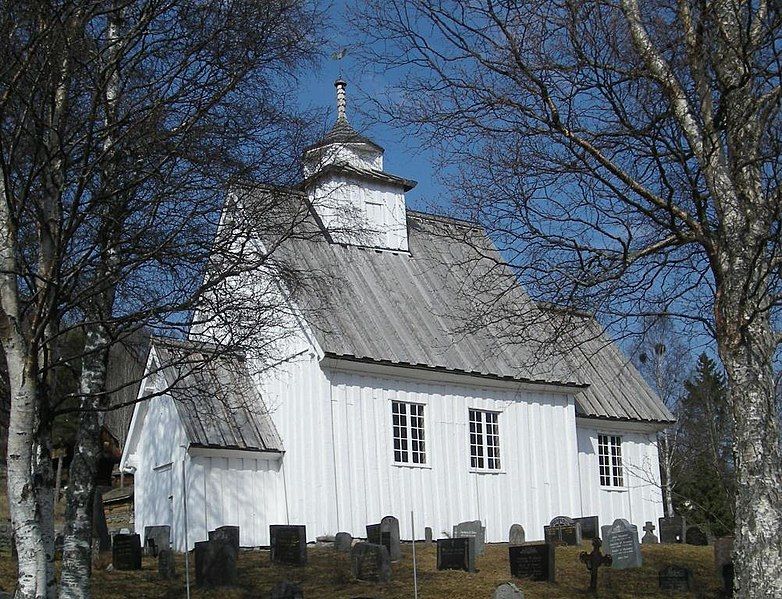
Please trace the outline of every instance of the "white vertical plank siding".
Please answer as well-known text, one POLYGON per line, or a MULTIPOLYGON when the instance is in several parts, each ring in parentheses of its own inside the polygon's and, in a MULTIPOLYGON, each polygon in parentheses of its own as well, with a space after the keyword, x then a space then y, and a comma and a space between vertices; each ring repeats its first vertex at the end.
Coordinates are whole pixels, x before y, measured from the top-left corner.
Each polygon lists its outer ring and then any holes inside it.
POLYGON ((638 426, 613 423, 587 422, 580 420, 577 425, 579 457, 583 502, 583 515, 599 515, 601 525, 612 523, 616 518, 624 518, 637 525, 640 531, 646 521, 651 521, 657 525, 657 519, 663 515, 656 437, 654 431, 640 431, 638 426), (620 490, 601 487, 599 477, 597 434, 621 435, 625 486, 620 490))
MULTIPOLYGON (((364 537, 366 523, 375 522, 388 513, 398 516, 404 536, 409 536, 409 511, 415 510, 419 529, 430 525, 438 536, 460 520, 479 519, 486 525, 488 541, 505 541, 511 523, 521 522, 533 537, 542 535, 542 527, 553 515, 572 513, 579 507, 577 487, 577 455, 575 437, 575 416, 572 402, 566 395, 423 381, 391 377, 366 376, 358 373, 327 371, 323 374, 330 388, 326 400, 310 397, 311 413, 318 413, 317 403, 327 403, 333 415, 333 449, 323 435, 316 437, 316 444, 322 456, 336 456, 336 470, 326 457, 319 461, 308 446, 303 423, 298 431, 289 427, 283 439, 291 505, 300 506, 299 495, 311 495, 311 467, 316 463, 331 467, 333 503, 323 494, 320 503, 339 505, 339 529, 364 537), (426 467, 393 465, 391 400, 425 404, 426 467), (469 407, 500 412, 500 442, 502 471, 498 473, 476 473, 469 470, 469 407), (299 451, 313 459, 306 470, 292 454, 299 451)), ((336 528, 327 528, 327 513, 307 535, 338 532, 336 528)), ((321 432, 332 430, 321 421, 321 432)), ((317 371, 308 374, 317 379, 317 371)))

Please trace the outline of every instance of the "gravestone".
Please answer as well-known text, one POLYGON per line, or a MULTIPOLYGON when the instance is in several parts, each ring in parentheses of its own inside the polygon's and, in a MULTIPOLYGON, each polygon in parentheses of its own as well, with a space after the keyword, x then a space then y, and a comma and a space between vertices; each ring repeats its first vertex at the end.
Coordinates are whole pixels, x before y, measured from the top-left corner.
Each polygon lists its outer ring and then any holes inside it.
POLYGON ((239 526, 223 526, 208 532, 208 540, 220 540, 231 544, 236 550, 238 553, 240 546, 240 530, 239 526))
POLYGON ((433 535, 431 527, 426 526, 428 527, 425 527, 425 542, 430 545, 433 541, 433 535))
POLYGON ((544 538, 546 542, 556 545, 567 545, 576 546, 582 543, 581 524, 566 516, 558 516, 551 520, 549 526, 544 526, 544 538))
POLYGON ((715 568, 723 583, 723 590, 730 594, 733 592, 733 567, 732 556, 734 541, 734 536, 727 536, 716 539, 714 543, 714 548, 715 568))
POLYGON ((97 548, 99 552, 106 552, 111 550, 111 538, 109 534, 102 498, 102 490, 96 489, 94 494, 93 513, 93 525, 92 529, 93 541, 97 541, 97 548))
POLYGON ((119 570, 141 570, 142 553, 140 535, 136 534, 118 534, 113 536, 112 553, 112 561, 114 569, 119 570))
POLYGON ((674 516, 670 517, 658 518, 659 530, 659 535, 660 543, 667 544, 681 543, 684 542, 684 520, 679 516, 674 516))
POLYGON ((461 538, 465 537, 475 539, 473 544, 475 555, 478 556, 483 555, 485 542, 485 528, 478 519, 474 521, 468 521, 460 523, 453 527, 453 538, 461 538))
POLYGON ((379 582, 388 582, 391 577, 391 567, 390 556, 386 547, 378 544, 359 542, 353 546, 350 553, 351 563, 351 569, 353 577, 359 580, 379 582))
POLYGON ((305 525, 270 525, 270 557, 272 562, 296 566, 304 566, 307 562, 306 529, 305 525))
POLYGON ((279 582, 272 587, 269 594, 269 599, 304 599, 304 595, 302 589, 297 585, 287 580, 279 582))
POLYGON ((509 547, 509 558, 511 574, 516 578, 542 581, 555 582, 555 559, 554 544, 542 542, 527 542, 523 544, 509 547))
POLYGON ((599 520, 598 516, 590 516, 575 518, 573 520, 581 525, 581 535, 582 541, 597 538, 599 535, 599 520))
POLYGON ((389 557, 391 554, 391 532, 387 530, 383 531, 382 524, 376 524, 366 525, 367 543, 381 545, 385 547, 389 553, 389 557))
POLYGON ((692 571, 688 568, 675 565, 670 565, 659 571, 658 578, 659 589, 663 591, 688 592, 692 589, 693 577, 692 571))
POLYGON ((170 549, 170 526, 164 525, 159 526, 144 526, 144 547, 146 555, 157 556, 158 551, 170 549))
POLYGON ((389 552, 392 562, 399 561, 402 557, 400 540, 399 523, 398 519, 393 516, 386 516, 380 521, 381 530, 381 534, 388 532, 390 539, 389 552))
POLYGON ((350 551, 352 544, 353 538, 349 533, 345 532, 338 532, 335 537, 334 544, 335 549, 340 552, 346 553, 350 551))
POLYGON ((475 542, 472 537, 460 537, 448 539, 437 539, 437 570, 461 570, 469 572, 475 572, 475 552, 472 546, 475 542))
POLYGON ((492 596, 492 599, 524 599, 524 593, 513 583, 508 582, 502 584, 496 588, 492 596))
POLYGON ((657 537, 652 532, 657 528, 649 521, 647 521, 643 529, 645 533, 641 540, 642 544, 656 544, 659 542, 657 537))
POLYGON ((200 587, 234 586, 237 582, 237 570, 236 565, 238 553, 234 545, 222 539, 215 539, 207 541, 195 542, 195 558, 196 584, 200 587))
POLYGON ((580 553, 579 560, 585 564, 590 574, 590 581, 589 592, 596 592, 598 584, 598 576, 599 568, 605 566, 610 566, 612 563, 612 556, 602 554, 601 550, 602 542, 600 538, 594 538, 592 541, 593 550, 590 554, 584 551, 580 553))
POLYGON ((621 569, 636 568, 642 566, 642 558, 638 536, 637 527, 630 524, 626 519, 617 519, 610 527, 606 526, 602 527, 606 553, 611 555, 613 561, 612 568, 617 569, 621 569))
POLYGON ((700 527, 696 526, 691 526, 687 528, 685 538, 687 544, 692 545, 700 546, 704 546, 708 545, 708 538, 706 534, 700 527))
POLYGON ((519 524, 513 524, 510 529, 509 534, 509 545, 518 545, 526 542, 525 533, 524 528, 519 524))
POLYGON ((161 549, 158 553, 157 557, 158 561, 158 570, 159 576, 163 579, 173 579, 175 576, 175 561, 173 552, 169 549, 161 549))
POLYGON ((734 566, 732 562, 726 564, 722 567, 721 576, 722 581, 723 585, 723 589, 728 596, 732 596, 734 591, 734 566))
POLYGON ((12 527, 10 523, 0 523, 0 553, 12 554, 13 538, 13 532, 12 527))

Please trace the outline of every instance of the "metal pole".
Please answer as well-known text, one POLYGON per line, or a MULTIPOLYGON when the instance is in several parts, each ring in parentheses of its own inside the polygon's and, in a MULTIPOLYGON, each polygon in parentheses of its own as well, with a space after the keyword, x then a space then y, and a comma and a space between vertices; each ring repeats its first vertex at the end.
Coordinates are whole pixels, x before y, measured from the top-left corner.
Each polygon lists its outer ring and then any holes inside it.
POLYGON ((417 573, 416 552, 416 541, 415 532, 414 517, 414 513, 411 509, 411 530, 412 542, 413 564, 414 591, 414 598, 418 599, 417 573))
POLYGON ((183 455, 182 469, 183 501, 184 524, 185 566, 186 590, 186 595, 187 599, 190 599, 190 587, 189 564, 188 526, 187 505, 186 467, 187 452, 185 451, 183 455))

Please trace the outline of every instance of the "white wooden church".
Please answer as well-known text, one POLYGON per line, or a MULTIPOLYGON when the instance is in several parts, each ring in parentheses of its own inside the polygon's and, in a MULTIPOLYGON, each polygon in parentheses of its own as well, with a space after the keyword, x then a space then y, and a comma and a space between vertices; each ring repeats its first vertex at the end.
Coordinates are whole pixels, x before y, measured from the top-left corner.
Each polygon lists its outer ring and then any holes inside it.
POLYGON ((417 539, 429 525, 437 538, 463 520, 482 520, 488 542, 507 542, 510 525, 522 523, 528 540, 543 538, 543 526, 556 516, 598 516, 603 525, 623 517, 640 527, 662 515, 656 434, 674 418, 591 316, 535 304, 511 275, 500 273, 503 301, 525 316, 524 325, 485 315, 486 274, 499 270, 494 248, 481 229, 467 222, 407 210, 404 196, 416 183, 383 171, 383 148, 353 130, 345 115, 345 83, 337 81, 338 117, 332 129, 304 153, 304 182, 289 195, 306 205, 308 234, 287 239, 277 251, 301 272, 319 273, 309 283, 284 295, 293 332, 283 343, 287 358, 258 374, 251 360, 221 358, 200 372, 187 375, 167 365, 173 357, 201 352, 196 344, 153 343, 139 396, 165 391, 136 405, 120 468, 135 475, 135 531, 150 525, 170 525, 175 549, 185 549, 185 503, 189 549, 217 526, 239 525, 241 546, 269 545, 269 524, 305 524, 309 540, 342 531, 364 538, 365 526, 391 514, 399 518, 402 539, 411 539, 410 511, 414 511, 417 539))

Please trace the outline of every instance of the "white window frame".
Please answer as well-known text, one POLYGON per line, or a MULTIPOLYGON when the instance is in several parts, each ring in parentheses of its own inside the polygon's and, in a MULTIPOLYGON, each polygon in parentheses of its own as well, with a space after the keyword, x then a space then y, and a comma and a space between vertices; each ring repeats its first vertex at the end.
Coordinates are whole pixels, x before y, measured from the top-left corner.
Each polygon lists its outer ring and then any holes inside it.
POLYGON ((468 434, 469 448, 470 470, 476 472, 498 473, 503 471, 503 461, 500 440, 501 436, 500 419, 500 412, 476 408, 468 408, 468 434), (493 428, 491 433, 489 427, 493 428))
POLYGON ((392 430, 392 457, 394 465, 410 467, 429 467, 427 452, 428 435, 426 429, 426 404, 396 400, 391 400, 392 430), (414 427, 414 419, 418 420, 414 427))
POLYGON ((626 488, 626 477, 624 469, 622 450, 622 436, 610 433, 598 433, 597 440, 598 472, 601 487, 607 489, 622 489, 626 488))

